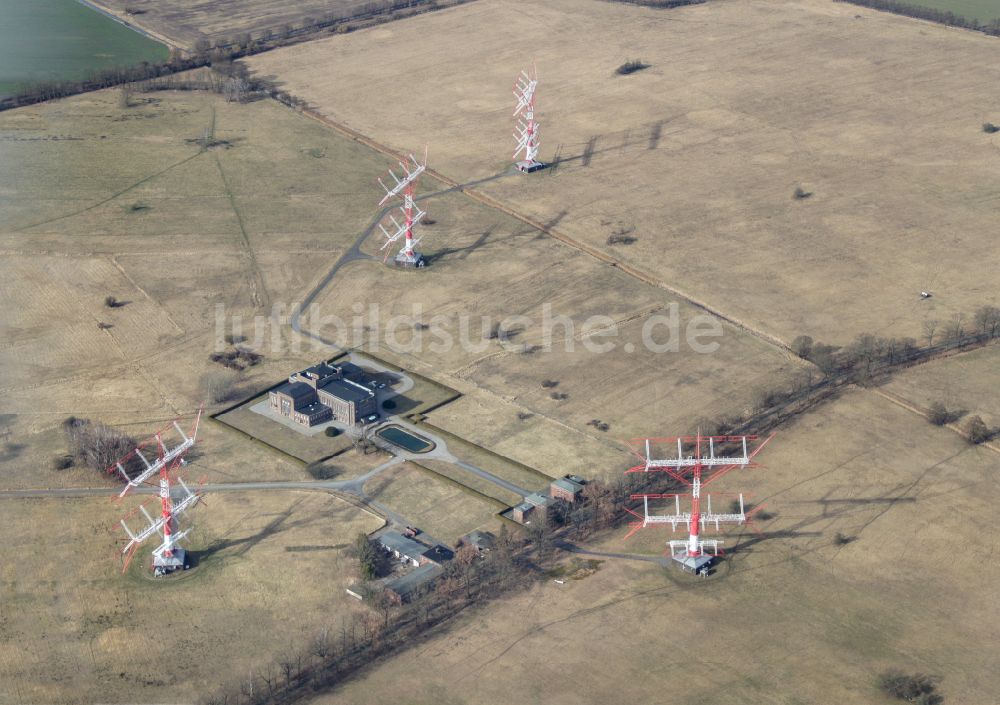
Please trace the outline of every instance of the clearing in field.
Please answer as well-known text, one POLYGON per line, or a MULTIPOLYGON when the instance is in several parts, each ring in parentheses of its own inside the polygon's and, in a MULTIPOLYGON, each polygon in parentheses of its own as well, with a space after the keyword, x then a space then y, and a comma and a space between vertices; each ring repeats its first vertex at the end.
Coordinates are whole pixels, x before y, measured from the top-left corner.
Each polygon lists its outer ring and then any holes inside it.
POLYGON ((586 547, 598 551, 597 573, 583 579, 541 583, 529 592, 473 610, 421 648, 419 657, 403 655, 385 662, 315 702, 380 703, 407 699, 407 683, 419 676, 425 692, 442 702, 498 702, 508 697, 514 682, 526 703, 576 703, 583 692, 591 702, 722 702, 735 704, 826 702, 868 704, 881 701, 875 685, 877 674, 890 667, 939 675, 946 702, 988 702, 995 690, 990 645, 1000 620, 991 587, 1000 576, 983 540, 1000 530, 991 508, 1000 498, 995 481, 997 455, 977 447, 868 391, 857 391, 793 423, 759 457, 765 468, 727 476, 718 491, 748 490, 773 516, 759 525, 764 535, 726 536, 732 553, 712 579, 705 581, 643 561, 612 557, 625 551, 649 558, 661 553, 667 533, 648 528, 625 543, 616 535, 586 547), (687 658, 663 658, 681 647, 687 658))
POLYGON ((862 332, 919 338, 924 318, 946 319, 1000 301, 993 285, 1000 260, 993 243, 998 138, 982 132, 984 121, 1000 122, 1000 109, 987 88, 1000 78, 994 59, 997 39, 828 1, 709 3, 667 11, 594 0, 554 0, 541 5, 525 0, 482 0, 468 5, 253 57, 248 62, 258 74, 273 76, 328 117, 400 151, 428 142, 432 167, 462 183, 508 170, 513 152, 510 83, 532 56, 538 65, 542 158, 557 165, 547 172, 492 181, 474 187, 587 247, 594 247, 676 291, 786 343, 801 334, 843 345, 862 332), (397 110, 393 66, 408 65, 410 110, 397 110), (617 75, 616 67, 636 57, 652 66, 628 76, 617 75), (631 244, 608 244, 615 232, 635 239, 631 244), (933 291, 933 299, 920 301, 921 290, 933 291))

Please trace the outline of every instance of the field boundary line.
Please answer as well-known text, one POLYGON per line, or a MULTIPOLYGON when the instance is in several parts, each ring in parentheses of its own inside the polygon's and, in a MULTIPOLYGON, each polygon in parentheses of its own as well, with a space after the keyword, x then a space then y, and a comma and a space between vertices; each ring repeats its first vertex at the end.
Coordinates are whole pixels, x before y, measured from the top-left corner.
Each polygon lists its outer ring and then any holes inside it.
MULTIPOLYGON (((248 259, 250 270, 248 278, 252 302, 257 309, 264 310, 270 302, 270 297, 265 286, 263 274, 258 263, 251 243, 243 222, 242 216, 237 205, 236 200, 217 153, 213 157, 232 210, 237 222, 240 233, 243 253, 248 259)), ((212 129, 214 134, 215 112, 213 107, 212 117, 213 125, 212 129)))
POLYGON ((112 8, 97 0, 76 0, 81 3, 138 33, 143 34, 154 40, 165 44, 169 49, 184 50, 185 47, 172 38, 156 30, 150 28, 143 23, 129 21, 123 13, 112 8))
POLYGON ((177 323, 162 304, 148 294, 148 292, 139 285, 127 272, 117 259, 117 255, 114 254, 109 257, 112 264, 132 286, 136 288, 146 299, 157 306, 176 329, 181 334, 188 332, 177 323))
POLYGON ((47 219, 31 224, 15 228, 11 233, 22 233, 27 230, 81 214, 99 207, 114 200, 128 192, 157 177, 200 156, 204 151, 200 151, 166 167, 159 171, 147 176, 119 191, 95 203, 72 212, 47 219))

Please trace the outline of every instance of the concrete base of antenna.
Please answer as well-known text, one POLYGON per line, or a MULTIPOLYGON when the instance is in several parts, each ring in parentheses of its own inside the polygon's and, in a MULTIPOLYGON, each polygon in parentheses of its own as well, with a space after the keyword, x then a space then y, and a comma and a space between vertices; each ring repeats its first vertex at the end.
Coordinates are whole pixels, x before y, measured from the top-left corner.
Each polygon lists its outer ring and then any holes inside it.
POLYGON ((158 577, 168 575, 178 570, 187 570, 190 566, 185 548, 175 548, 172 552, 173 556, 154 556, 153 561, 153 566, 154 576, 158 577))
POLYGON ((546 168, 547 164, 532 160, 524 160, 516 162, 515 166, 517 170, 523 173, 531 173, 546 168))
POLYGON ((415 268, 421 268, 427 265, 424 257, 421 253, 415 252, 410 256, 403 252, 399 252, 395 257, 393 261, 396 267, 415 268))
POLYGON ((710 555, 690 556, 685 552, 673 554, 672 559, 684 570, 696 574, 706 574, 714 561, 716 557, 710 555))

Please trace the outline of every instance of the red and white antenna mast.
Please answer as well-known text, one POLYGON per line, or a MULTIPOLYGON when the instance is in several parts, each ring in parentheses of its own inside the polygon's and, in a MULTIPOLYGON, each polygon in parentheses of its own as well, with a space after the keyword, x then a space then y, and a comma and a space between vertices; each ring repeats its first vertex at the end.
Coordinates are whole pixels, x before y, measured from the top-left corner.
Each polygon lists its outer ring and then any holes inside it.
POLYGON ((185 433, 176 420, 172 425, 181 441, 169 446, 164 439, 166 434, 172 433, 169 427, 159 432, 118 461, 108 471, 112 473, 118 472, 125 480, 126 485, 118 495, 118 500, 139 488, 158 475, 158 499, 160 506, 159 518, 154 518, 146 508, 150 501, 144 502, 128 513, 119 523, 129 539, 121 553, 124 559, 123 572, 127 568, 139 546, 155 534, 163 537, 160 545, 152 551, 154 575, 161 576, 189 566, 185 549, 179 547, 178 542, 189 534, 190 528, 180 531, 176 518, 199 502, 200 496, 190 490, 176 472, 184 463, 183 456, 195 443, 202 410, 198 410, 191 432, 185 433), (145 526, 137 531, 130 528, 129 521, 140 514, 145 521, 145 526), (141 450, 153 445, 158 457, 151 463, 141 450), (130 465, 135 465, 137 460, 143 466, 133 478, 126 469, 130 465), (174 481, 180 486, 179 499, 175 503, 172 485, 174 481))
POLYGON ((513 137, 518 144, 512 158, 516 159, 523 152, 524 158, 515 162, 515 166, 519 171, 527 173, 543 168, 546 166, 536 159, 539 146, 539 127, 535 117, 535 109, 536 91, 538 83, 536 69, 533 64, 530 74, 523 69, 518 76, 513 87, 513 93, 517 101, 513 114, 518 120, 516 124, 513 137))
POLYGON ((635 439, 645 447, 635 453, 644 461, 626 472, 665 472, 679 484, 690 489, 685 493, 632 494, 631 499, 642 500, 642 514, 632 509, 625 509, 637 518, 627 537, 650 525, 669 524, 674 532, 683 523, 689 534, 687 539, 667 541, 671 557, 685 569, 698 573, 706 572, 716 556, 720 554, 722 540, 702 538, 702 531, 713 526, 718 531, 722 524, 745 525, 762 506, 755 507, 751 512, 746 513, 743 495, 739 494, 739 512, 719 513, 712 512, 711 497, 706 495, 706 508, 702 508, 702 488, 735 469, 756 467, 752 459, 771 438, 761 442, 757 436, 705 436, 699 435, 657 439, 635 439), (653 443, 676 445, 676 456, 659 458, 652 457, 651 447, 653 443), (673 499, 674 513, 650 514, 650 501, 673 499), (690 512, 681 512, 681 496, 690 497, 690 512))
POLYGON ((402 172, 400 176, 390 169, 387 176, 392 178, 389 185, 380 178, 379 183, 387 193, 378 204, 381 206, 401 195, 404 202, 398 207, 403 216, 403 223, 398 222, 390 213, 389 217, 393 228, 391 233, 380 222, 379 226, 386 239, 381 249, 386 252, 385 258, 387 260, 390 246, 403 236, 405 244, 396 256, 394 261, 397 266, 422 267, 425 263, 423 256, 413 248, 421 240, 413 238, 413 227, 427 214, 415 204, 414 197, 417 181, 426 168, 427 158, 426 146, 423 163, 418 162, 412 154, 398 164, 402 172))

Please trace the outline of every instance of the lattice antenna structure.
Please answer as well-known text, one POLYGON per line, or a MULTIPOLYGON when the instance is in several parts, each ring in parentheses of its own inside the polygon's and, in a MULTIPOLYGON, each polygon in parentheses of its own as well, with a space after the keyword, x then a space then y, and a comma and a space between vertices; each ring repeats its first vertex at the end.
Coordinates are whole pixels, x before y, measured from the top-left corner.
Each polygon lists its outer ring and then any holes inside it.
POLYGON ((513 157, 516 161, 515 165, 518 170, 527 173, 543 168, 545 165, 537 160, 539 145, 539 125, 535 118, 535 110, 536 92, 538 84, 537 71, 533 65, 530 73, 523 69, 518 76, 512 90, 517 101, 512 116, 517 119, 513 136, 517 144, 513 157), (517 159, 523 153, 523 159, 517 159))
POLYGON ((198 503, 201 497, 196 491, 192 491, 177 473, 184 463, 184 455, 195 443, 202 410, 199 409, 191 430, 186 434, 175 419, 172 426, 157 433, 114 464, 108 472, 117 472, 125 479, 126 485, 117 496, 120 500, 131 492, 142 491, 151 481, 154 475, 158 477, 158 498, 147 500, 128 512, 119 523, 129 540, 121 551, 123 559, 123 572, 127 569, 138 548, 153 536, 159 536, 162 542, 152 550, 154 575, 159 576, 171 573, 178 569, 188 569, 189 563, 186 551, 178 544, 192 529, 179 530, 178 518, 198 503), (173 430, 180 436, 179 442, 168 444, 164 437, 173 430), (137 461, 143 466, 133 478, 126 469, 137 461), (159 501, 159 516, 150 513, 146 506, 159 501), (151 462, 142 451, 149 453, 150 446, 156 449, 157 457, 151 462), (142 528, 132 529, 137 519, 142 528))
POLYGON ((379 223, 380 228, 386 240, 381 249, 386 252, 385 260, 387 260, 390 246, 402 238, 404 245, 394 259, 396 265, 410 267, 422 267, 425 263, 423 256, 413 248, 420 240, 413 237, 413 227, 427 214, 415 204, 414 197, 417 182, 421 174, 426 170, 427 153, 426 148, 422 164, 411 154, 402 161, 398 162, 400 170, 399 174, 390 169, 385 180, 378 178, 379 183, 386 192, 378 206, 382 206, 398 197, 402 197, 402 203, 399 207, 403 220, 401 224, 392 214, 388 215, 393 227, 388 229, 379 223))
POLYGON ((130 492, 141 486, 154 476, 159 474, 163 468, 182 456, 189 449, 194 445, 200 421, 201 410, 189 435, 184 432, 177 420, 172 422, 172 428, 180 438, 180 442, 169 448, 164 440, 165 431, 170 431, 171 427, 158 432, 147 441, 140 445, 123 458, 118 461, 109 469, 110 473, 118 473, 126 483, 118 495, 119 499, 123 498, 130 492), (124 467, 134 459, 139 460, 144 467, 135 477, 131 477, 124 467), (157 458, 152 462, 142 452, 151 445, 156 445, 157 458))
POLYGON ((636 518, 627 537, 650 525, 669 524, 673 532, 682 524, 688 532, 688 538, 667 541, 671 557, 685 569, 698 573, 706 572, 716 556, 721 553, 722 540, 702 537, 702 531, 712 527, 718 531, 723 524, 746 525, 753 514, 760 510, 760 506, 746 513, 743 495, 739 494, 739 512, 717 513, 712 510, 710 495, 705 495, 706 507, 702 507, 702 489, 734 470, 756 467, 753 459, 770 439, 761 440, 756 436, 703 436, 699 435, 658 439, 635 439, 632 444, 640 444, 636 454, 643 462, 625 472, 665 472, 690 491, 683 493, 632 494, 631 499, 642 501, 641 509, 625 509, 636 518), (650 513, 650 502, 673 499, 673 513, 650 513), (654 444, 676 446, 676 454, 655 458, 651 451, 654 444), (681 512, 681 497, 690 497, 690 511, 681 512))

